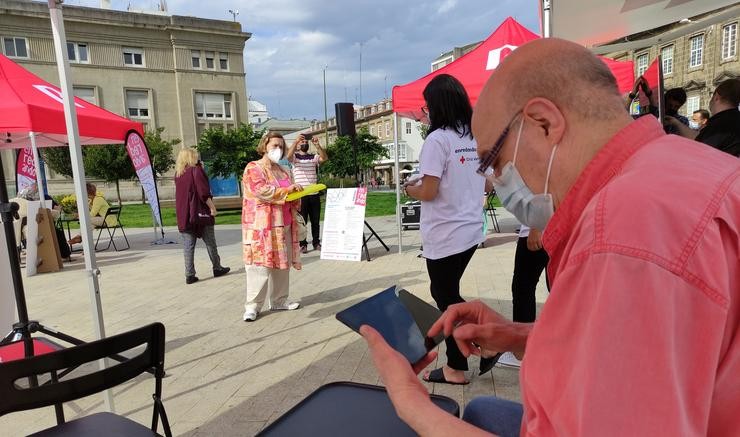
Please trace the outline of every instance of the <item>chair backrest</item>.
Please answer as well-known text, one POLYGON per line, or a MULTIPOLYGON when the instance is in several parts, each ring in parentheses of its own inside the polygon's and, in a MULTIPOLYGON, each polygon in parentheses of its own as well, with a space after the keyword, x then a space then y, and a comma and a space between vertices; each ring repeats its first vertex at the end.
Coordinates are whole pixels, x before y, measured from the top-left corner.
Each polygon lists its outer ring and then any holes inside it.
POLYGON ((495 208, 495 203, 496 193, 495 189, 492 189, 488 194, 486 200, 486 210, 494 210, 495 208))
POLYGON ((13 412, 43 407, 78 399, 108 389, 132 379, 144 372, 154 368, 157 381, 157 393, 161 386, 161 379, 164 374, 164 358, 165 328, 161 323, 155 323, 131 331, 47 354, 0 364, 0 416, 13 412), (51 381, 36 387, 23 387, 17 384, 18 380, 32 376, 75 367, 92 362, 97 368, 97 360, 119 354, 142 345, 146 345, 143 351, 123 362, 112 361, 112 366, 77 377, 71 375, 58 381, 51 381))
POLYGON ((115 216, 117 220, 120 220, 120 215, 122 207, 123 206, 119 205, 117 206, 110 206, 107 211, 105 217, 111 216, 115 216))

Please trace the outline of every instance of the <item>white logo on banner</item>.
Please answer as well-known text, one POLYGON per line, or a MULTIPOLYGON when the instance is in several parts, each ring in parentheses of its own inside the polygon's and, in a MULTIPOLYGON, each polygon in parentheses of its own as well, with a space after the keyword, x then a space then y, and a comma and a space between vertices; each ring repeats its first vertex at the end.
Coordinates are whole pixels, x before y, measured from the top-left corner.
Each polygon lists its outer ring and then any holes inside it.
POLYGON ((515 46, 506 44, 501 47, 489 51, 487 63, 486 70, 492 70, 496 69, 504 57, 515 50, 519 46, 515 46), (502 57, 502 53, 504 49, 508 49, 508 51, 502 57))
MULTIPOLYGON (((58 102, 63 104, 63 99, 60 91, 54 88, 44 85, 33 85, 33 87, 50 97, 58 102)), ((75 102, 75 106, 81 108, 85 107, 79 103, 75 102)))

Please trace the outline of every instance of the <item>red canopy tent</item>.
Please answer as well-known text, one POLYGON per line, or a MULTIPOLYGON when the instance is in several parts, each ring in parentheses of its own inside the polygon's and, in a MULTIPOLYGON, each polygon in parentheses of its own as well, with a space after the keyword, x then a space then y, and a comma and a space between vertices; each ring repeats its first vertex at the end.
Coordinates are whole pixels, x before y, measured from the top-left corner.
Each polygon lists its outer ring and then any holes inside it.
MULTIPOLYGON (((511 17, 508 17, 492 34, 475 49, 457 60, 413 82, 393 88, 393 108, 395 112, 404 117, 420 119, 422 114, 420 108, 425 105, 422 92, 426 85, 436 76, 443 73, 452 75, 462 82, 474 106, 482 89, 492 72, 503 58, 518 47, 529 41, 540 38, 540 36, 530 31, 511 17)), ((621 92, 630 92, 634 82, 634 70, 632 61, 616 61, 601 57, 617 79, 618 86, 621 92)))
MULTIPOLYGON (((59 146, 67 143, 67 132, 61 93, 59 88, 44 81, 4 56, 0 55, 0 128, 3 138, 0 148, 22 148, 30 146, 30 133, 34 132, 39 146, 59 146)), ((142 125, 108 111, 79 98, 75 98, 81 144, 120 144, 124 142, 128 131, 133 130, 143 136, 142 125)))

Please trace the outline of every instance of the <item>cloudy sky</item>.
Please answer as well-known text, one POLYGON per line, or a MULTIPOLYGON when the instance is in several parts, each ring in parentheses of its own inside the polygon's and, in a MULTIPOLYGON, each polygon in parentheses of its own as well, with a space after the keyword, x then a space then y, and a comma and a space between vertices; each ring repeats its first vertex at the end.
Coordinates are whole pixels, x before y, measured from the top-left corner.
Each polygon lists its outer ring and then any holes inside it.
MULTIPOLYGON (((327 66, 327 86, 329 116, 333 116, 333 103, 341 101, 371 103, 390 95, 392 86, 407 83, 429 72, 431 60, 454 47, 484 39, 509 15, 539 34, 537 0, 425 0, 413 2, 387 0, 167 0, 170 14, 232 20, 230 9, 239 11, 237 18, 245 31, 253 34, 244 47, 248 92, 251 98, 266 104, 272 116, 283 118, 323 118, 323 96, 322 69, 327 66), (362 57, 362 85, 360 90, 360 53, 362 57)), ((159 3, 154 0, 112 0, 113 9, 124 9, 130 4, 132 8, 153 8, 159 3)), ((65 0, 68 5, 97 6, 99 0, 65 0)))

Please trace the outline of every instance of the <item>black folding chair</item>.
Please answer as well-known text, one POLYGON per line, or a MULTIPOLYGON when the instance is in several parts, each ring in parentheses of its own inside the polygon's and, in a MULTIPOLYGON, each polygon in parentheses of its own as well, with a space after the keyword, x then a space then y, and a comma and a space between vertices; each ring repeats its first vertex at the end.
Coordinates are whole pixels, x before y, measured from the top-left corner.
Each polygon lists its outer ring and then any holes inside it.
POLYGON ((487 213, 490 217, 494 227, 495 232, 500 233, 500 228, 497 219, 495 208, 495 202, 496 192, 497 191, 493 190, 488 193, 486 200, 486 205, 485 209, 487 213))
POLYGON ((99 227, 98 226, 99 232, 96 240, 95 247, 95 251, 101 250, 108 250, 112 244, 116 251, 128 250, 130 246, 123 228, 120 217, 122 206, 115 206, 108 209, 103 220, 103 224, 99 227), (114 236, 117 229, 120 229, 127 246, 125 249, 120 249, 115 245, 114 236), (97 247, 103 231, 107 231, 109 238, 108 245, 103 249, 97 247), (110 217, 116 217, 116 225, 112 226, 108 225, 107 218, 110 217))
POLYGON ((165 328, 161 323, 155 323, 144 327, 103 339, 47 354, 0 364, 0 416, 14 412, 44 407, 85 397, 119 385, 153 369, 155 376, 155 385, 153 413, 151 429, 122 416, 107 412, 88 415, 41 431, 33 436, 54 436, 63 435, 88 436, 113 435, 130 436, 158 436, 157 429, 160 418, 166 436, 171 437, 171 430, 161 398, 164 372, 165 328), (102 370, 95 370, 81 376, 71 374, 51 380, 37 386, 19 384, 25 377, 30 379, 90 363, 96 366, 98 360, 134 350, 135 355, 131 358, 102 370))

